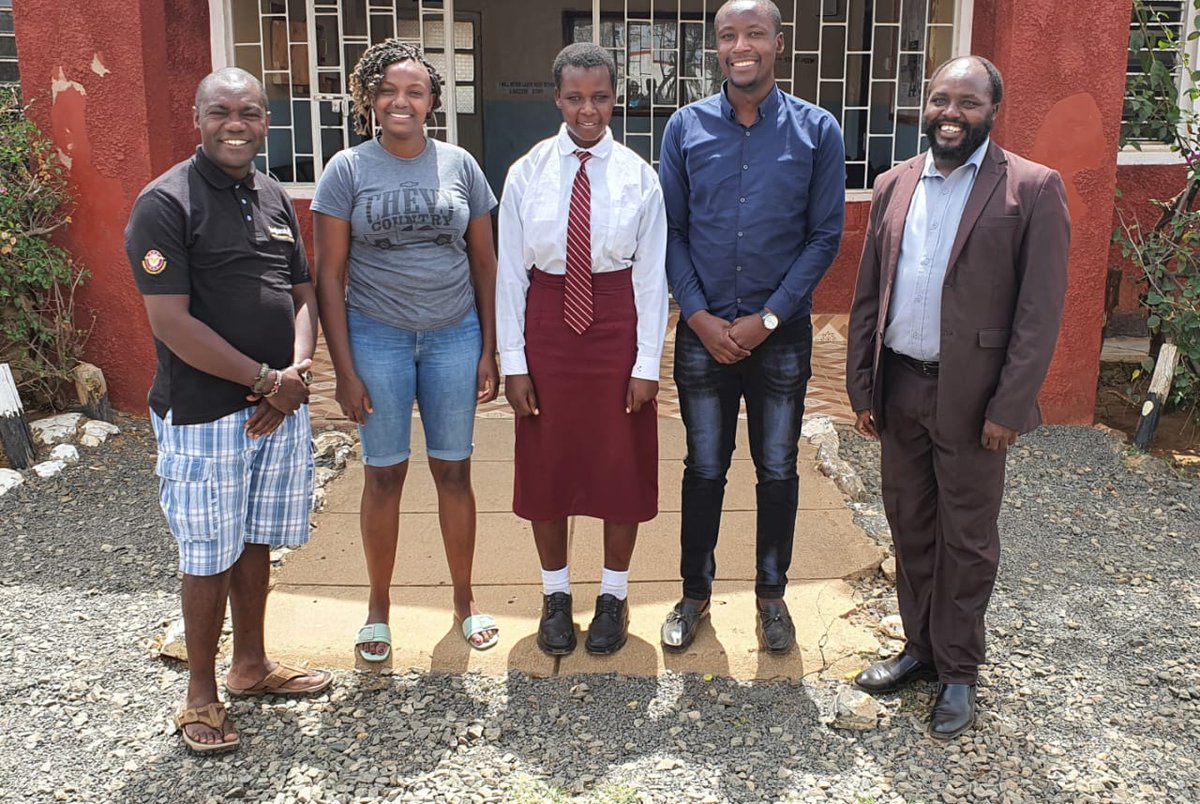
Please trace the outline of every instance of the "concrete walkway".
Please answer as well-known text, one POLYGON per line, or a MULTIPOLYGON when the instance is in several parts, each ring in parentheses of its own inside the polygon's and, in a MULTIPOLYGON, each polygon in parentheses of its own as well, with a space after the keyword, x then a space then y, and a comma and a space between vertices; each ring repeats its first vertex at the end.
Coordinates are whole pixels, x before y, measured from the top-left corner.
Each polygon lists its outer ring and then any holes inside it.
MULTIPOLYGON (((631 570, 629 643, 614 657, 594 657, 584 652, 582 638, 575 654, 559 659, 543 655, 534 642, 541 604, 539 567, 530 527, 511 512, 513 417, 503 396, 477 412, 473 474, 479 517, 474 577, 477 607, 496 616, 502 633, 499 645, 485 653, 470 650, 453 621, 451 588, 438 526, 435 490, 427 468, 420 422, 414 422, 413 455, 401 508, 401 532, 392 593, 393 667, 455 672, 473 669, 497 675, 516 669, 536 677, 596 672, 651 676, 667 670, 749 679, 796 678, 815 672, 840 675, 861 667, 879 648, 877 636, 846 618, 856 605, 850 579, 874 572, 885 555, 852 521, 842 493, 816 469, 815 448, 803 443, 800 458, 800 507, 787 600, 797 627, 798 649, 784 658, 759 653, 755 632, 755 512, 754 472, 742 423, 726 492, 712 611, 693 646, 684 654, 663 654, 658 637, 660 624, 681 593, 678 573, 680 490, 685 439, 671 374, 674 326, 665 344, 659 402, 660 516, 642 526, 631 570)), ((352 460, 344 474, 328 486, 325 509, 315 517, 311 544, 290 556, 276 576, 268 614, 269 643, 273 652, 291 659, 342 668, 354 667, 353 637, 366 617, 367 583, 357 520, 364 473, 361 464, 352 460)), ((844 394, 844 341, 847 316, 814 316, 813 378, 808 387, 807 412, 845 423, 854 421, 844 394)), ((601 522, 580 517, 571 523, 571 568, 576 626, 585 630, 592 616, 602 565, 601 522)), ((336 378, 321 345, 315 360, 312 409, 315 429, 347 425, 332 397, 336 378)), ((361 669, 378 669, 358 659, 361 669)))
MULTIPOLYGON (((798 678, 810 671, 843 674, 861 666, 880 644, 872 633, 845 618, 855 607, 852 588, 843 580, 875 572, 884 554, 851 520, 851 514, 835 485, 816 470, 813 447, 803 444, 801 456, 801 500, 788 600, 797 627, 799 649, 784 658, 759 653, 755 634, 754 565, 754 475, 742 427, 726 495, 712 613, 689 652, 664 655, 657 640, 660 623, 680 594, 678 575, 679 490, 685 441, 681 421, 660 417, 660 515, 642 528, 631 571, 631 623, 629 644, 613 657, 594 657, 584 652, 582 638, 575 655, 557 659, 543 655, 534 642, 541 601, 539 568, 529 525, 511 513, 513 421, 508 418, 478 418, 473 472, 479 523, 475 567, 475 593, 479 608, 496 616, 501 630, 500 645, 484 653, 469 649, 451 615, 451 589, 438 527, 435 491, 427 469, 419 426, 414 428, 414 455, 402 504, 401 535, 393 586, 394 667, 456 672, 472 669, 495 675, 515 669, 536 677, 605 672, 650 676, 669 670, 749 679, 798 678)), ((316 516, 311 545, 289 556, 277 576, 268 614, 269 644, 274 653, 320 666, 353 667, 352 637, 365 618, 367 587, 359 536, 358 511, 363 479, 362 464, 352 461, 343 475, 328 486, 325 510, 316 516)), ((580 517, 572 522, 571 564, 576 625, 584 629, 590 621, 602 566, 600 522, 580 517)))

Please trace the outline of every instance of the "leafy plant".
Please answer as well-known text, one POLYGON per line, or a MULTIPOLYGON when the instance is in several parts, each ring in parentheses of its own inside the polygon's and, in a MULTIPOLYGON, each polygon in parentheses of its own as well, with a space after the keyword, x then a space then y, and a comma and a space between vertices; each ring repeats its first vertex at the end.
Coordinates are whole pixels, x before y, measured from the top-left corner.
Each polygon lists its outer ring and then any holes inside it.
POLYGON ((28 117, 16 89, 0 87, 0 337, 0 361, 9 363, 18 387, 28 404, 59 409, 65 402, 64 389, 70 386, 71 372, 79 360, 91 326, 81 327, 75 322, 77 292, 87 274, 71 255, 53 241, 54 233, 69 223, 72 203, 63 166, 57 150, 28 117))
MULTIPOLYGON (((1184 98, 1194 102, 1200 99, 1200 70, 1193 69, 1185 42, 1173 31, 1174 22, 1143 0, 1134 0, 1130 50, 1140 60, 1140 72, 1128 76, 1126 92, 1126 124, 1122 126, 1121 145, 1140 149, 1145 140, 1166 143, 1172 152, 1180 153, 1186 164, 1186 180, 1182 189, 1170 199, 1152 201, 1160 212, 1157 222, 1148 227, 1118 210, 1121 222, 1112 235, 1126 257, 1141 269, 1147 285, 1141 300, 1148 313, 1146 323, 1155 342, 1173 342, 1181 352, 1169 403, 1195 404, 1200 388, 1200 213, 1193 208, 1200 188, 1200 116, 1189 102, 1184 109, 1179 102, 1184 98), (1188 78, 1182 94, 1177 79, 1188 78)), ((1192 0, 1184 6, 1184 15, 1195 14, 1196 23, 1186 41, 1200 38, 1200 0, 1192 0)), ((1143 371, 1153 368, 1152 356, 1143 362, 1143 371)))

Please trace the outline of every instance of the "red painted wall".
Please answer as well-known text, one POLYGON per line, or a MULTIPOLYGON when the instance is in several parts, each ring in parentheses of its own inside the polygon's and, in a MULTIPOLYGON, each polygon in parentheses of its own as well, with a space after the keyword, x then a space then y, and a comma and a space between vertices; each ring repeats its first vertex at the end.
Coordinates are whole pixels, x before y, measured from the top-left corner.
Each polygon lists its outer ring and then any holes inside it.
POLYGON ((210 64, 205 3, 153 0, 23 0, 13 6, 24 97, 33 103, 32 116, 70 161, 70 182, 77 204, 72 224, 62 236, 62 244, 81 257, 91 275, 81 294, 81 323, 96 315, 86 357, 104 368, 113 404, 119 409, 145 411, 145 394, 155 369, 152 339, 123 249, 123 232, 133 200, 148 181, 190 151, 183 102, 178 86, 195 86, 210 64), (121 20, 119 36, 114 33, 113 20, 121 20))
POLYGON ((1062 333, 1041 399, 1046 421, 1062 423, 1091 423, 1093 416, 1102 334, 1104 292, 1116 183, 1116 155, 1123 91, 1131 2, 1088 3, 1086 36, 1079 29, 1079 5, 1058 0, 976 0, 971 50, 994 61, 1005 79, 1005 95, 994 136, 1003 147, 1060 170, 1066 183, 1072 223, 1070 271, 1062 333))
POLYGON ((870 202, 850 202, 846 208, 844 235, 838 255, 825 277, 814 292, 813 313, 847 313, 850 308, 865 236, 870 207, 870 202))
MULTIPOLYGON (((1182 189, 1186 180, 1186 166, 1180 165, 1120 165, 1117 170, 1117 185, 1121 194, 1116 203, 1111 226, 1115 228, 1121 225, 1122 217, 1127 224, 1140 221, 1144 227, 1152 227, 1159 217, 1158 209, 1151 204, 1151 200, 1162 200, 1169 199, 1182 189)), ((1123 272, 1119 301, 1116 309, 1117 313, 1135 313, 1142 312, 1137 300, 1144 287, 1141 271, 1122 255, 1119 245, 1113 244, 1110 248, 1108 265, 1122 265, 1123 272)))

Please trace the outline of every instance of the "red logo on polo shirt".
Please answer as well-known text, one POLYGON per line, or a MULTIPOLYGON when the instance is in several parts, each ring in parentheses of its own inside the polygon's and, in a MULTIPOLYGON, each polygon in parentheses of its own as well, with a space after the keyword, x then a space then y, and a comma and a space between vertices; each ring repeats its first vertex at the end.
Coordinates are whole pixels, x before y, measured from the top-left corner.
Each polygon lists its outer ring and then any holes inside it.
POLYGON ((163 254, 157 250, 151 249, 145 255, 141 263, 144 270, 147 274, 154 275, 160 274, 167 267, 167 261, 163 254))

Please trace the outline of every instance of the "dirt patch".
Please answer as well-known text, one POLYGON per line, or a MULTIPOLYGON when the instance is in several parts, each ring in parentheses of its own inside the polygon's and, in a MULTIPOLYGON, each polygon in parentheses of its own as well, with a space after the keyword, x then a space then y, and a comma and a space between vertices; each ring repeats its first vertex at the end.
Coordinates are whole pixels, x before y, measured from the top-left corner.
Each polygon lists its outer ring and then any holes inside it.
MULTIPOLYGON (((1145 373, 1136 380, 1130 378, 1137 365, 1128 363, 1102 363, 1096 399, 1095 418, 1097 422, 1125 433, 1131 441, 1138 424, 1141 406, 1145 399, 1150 377, 1145 373)), ((1162 415, 1151 446, 1150 452, 1171 462, 1191 476, 1200 476, 1200 411, 1194 407, 1167 411, 1162 415)))

